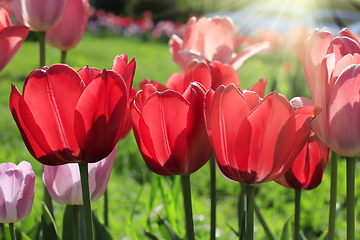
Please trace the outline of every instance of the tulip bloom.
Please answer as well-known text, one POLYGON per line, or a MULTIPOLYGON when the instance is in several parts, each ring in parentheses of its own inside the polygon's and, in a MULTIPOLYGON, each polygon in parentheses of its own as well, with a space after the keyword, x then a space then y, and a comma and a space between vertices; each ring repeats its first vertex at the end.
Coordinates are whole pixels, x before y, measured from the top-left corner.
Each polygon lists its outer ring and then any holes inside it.
POLYGON ((195 17, 191 17, 188 21, 185 28, 185 32, 182 39, 176 35, 172 36, 169 42, 170 50, 174 60, 182 70, 186 69, 189 62, 193 59, 204 60, 209 62, 218 61, 222 63, 231 65, 234 69, 238 69, 244 62, 247 59, 261 50, 268 48, 268 42, 254 44, 235 54, 237 44, 236 27, 232 20, 227 17, 218 17, 210 18, 202 17, 198 19, 195 17))
MULTIPOLYGON (((78 164, 72 163, 56 166, 44 166, 43 181, 52 199, 59 204, 68 205, 83 205, 82 190, 81 186, 80 173, 78 164)), ((98 200, 105 192, 109 179, 117 151, 116 146, 109 156, 95 163, 89 163, 88 168, 90 193, 92 202, 98 200)))
POLYGON ((35 190, 35 175, 32 168, 31 164, 23 160, 19 165, 9 162, 0 164, 0 223, 14 223, 22 220, 28 217, 31 211, 33 203, 35 190))
POLYGON ((0 8, 0 72, 4 68, 19 49, 22 43, 26 38, 29 32, 29 28, 25 26, 21 25, 12 25, 10 18, 7 12, 4 8, 0 8))
POLYGON ((321 183, 323 172, 325 168, 328 161, 329 149, 313 132, 309 137, 309 138, 305 145, 301 151, 297 156, 294 162, 289 170, 282 176, 276 180, 276 182, 286 187, 301 190, 310 190, 315 188, 321 183))
POLYGON ((127 108, 130 90, 126 86, 132 86, 132 78, 127 78, 131 83, 126 83, 123 77, 115 72, 85 67, 77 72, 68 66, 61 64, 55 64, 48 68, 35 70, 28 76, 24 85, 23 96, 14 85, 10 97, 10 109, 20 131, 25 144, 32 156, 40 162, 47 165, 59 165, 69 163, 89 163, 96 162, 108 156, 115 146, 125 127, 128 112, 127 108))
POLYGON ((150 84, 145 85, 143 89, 138 92, 131 106, 131 115, 134 133, 138 146, 143 158, 150 169, 154 172, 160 175, 187 175, 196 171, 206 163, 211 156, 212 150, 209 140, 206 133, 204 118, 202 112, 205 90, 203 86, 196 82, 192 82, 183 94, 173 90, 158 91, 154 85, 150 84))
POLYGON ((61 18, 66 4, 66 0, 13 0, 13 6, 15 15, 18 21, 22 24, 30 28, 30 30, 38 32, 45 32, 55 27, 59 22, 61 18))
MULTIPOLYGON (((217 61, 212 62, 208 64, 203 61, 192 60, 189 64, 184 72, 172 74, 167 81, 165 86, 157 82, 148 79, 144 79, 140 84, 140 88, 141 88, 148 83, 155 85, 158 90, 162 91, 166 89, 171 89, 182 93, 186 90, 190 83, 195 81, 201 83, 204 88, 206 89, 210 88, 215 89, 221 85, 225 85, 233 84, 240 88, 240 80, 236 71, 231 66, 227 64, 223 64, 217 61)), ((262 97, 265 91, 267 79, 260 79, 256 84, 248 89, 256 92, 262 97)))
POLYGON ((89 4, 88 0, 67 0, 64 12, 60 21, 54 28, 46 32, 46 40, 48 44, 63 51, 67 51, 74 48, 78 44, 82 37, 86 29, 87 24, 89 16, 89 4))
POLYGON ((312 126, 314 131, 332 150, 341 155, 347 157, 353 157, 360 154, 360 125, 358 120, 360 116, 360 74, 360 44, 358 39, 346 28, 339 32, 339 36, 334 38, 327 32, 320 32, 316 29, 307 41, 304 52, 304 71, 309 89, 312 96, 313 100, 305 98, 297 98, 292 101, 292 104, 297 107, 312 105, 319 106, 322 110, 321 114, 313 121, 312 126))
POLYGON ((215 92, 211 89, 206 93, 205 100, 205 111, 206 126, 219 168, 222 173, 230 179, 250 185, 271 181, 280 177, 291 165, 294 160, 293 156, 298 154, 303 147, 310 132, 309 124, 318 111, 316 107, 307 107, 294 111, 289 101, 280 94, 276 92, 272 92, 262 99, 254 92, 248 91, 243 92, 231 83, 228 87, 220 86, 215 92))

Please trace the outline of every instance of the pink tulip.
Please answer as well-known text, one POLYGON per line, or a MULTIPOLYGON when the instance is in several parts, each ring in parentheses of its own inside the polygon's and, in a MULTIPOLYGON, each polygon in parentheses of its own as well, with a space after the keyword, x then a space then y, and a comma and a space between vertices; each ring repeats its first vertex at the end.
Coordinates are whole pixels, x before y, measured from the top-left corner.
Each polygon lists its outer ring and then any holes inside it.
MULTIPOLYGON (((52 166, 44 165, 43 180, 52 199, 59 204, 68 205, 83 205, 82 191, 81 184, 80 173, 78 164, 71 163, 57 166, 52 166)), ((113 151, 105 158, 95 163, 88 163, 89 182, 91 201, 93 202, 99 199, 104 193, 107 187, 117 150, 116 151, 116 146, 113 151)))
POLYGON ((182 39, 176 35, 172 36, 169 42, 170 47, 170 51, 173 56, 173 60, 177 63, 182 70, 185 70, 189 62, 193 59, 203 60, 211 62, 216 60, 224 64, 230 64, 234 69, 238 69, 244 62, 247 59, 261 50, 268 48, 268 43, 266 42, 255 44, 248 47, 239 52, 235 53, 237 43, 236 28, 233 22, 229 17, 218 17, 210 18, 202 17, 198 19, 195 17, 191 17, 186 24, 185 32, 182 39))
POLYGON ((312 124, 313 130, 332 150, 341 155, 347 157, 353 157, 360 154, 360 70, 360 44, 358 39, 347 29, 342 29, 337 37, 330 39, 329 33, 315 31, 307 41, 304 52, 304 62, 310 63, 304 65, 304 70, 307 81, 313 100, 306 98, 296 98, 291 101, 295 108, 310 105, 315 105, 322 108, 322 112, 315 119, 312 124))
POLYGON ((2 70, 16 53, 27 36, 29 32, 29 28, 22 25, 11 25, 11 21, 9 16, 7 12, 4 8, 0 8, 0 71, 2 70))
POLYGON ((23 160, 19 165, 9 162, 0 164, 0 223, 14 223, 22 220, 28 217, 31 211, 33 203, 35 190, 35 175, 32 168, 31 164, 23 160))
POLYGON ((13 0, 14 13, 18 21, 22 24, 30 28, 30 30, 40 32, 45 32, 55 27, 59 22, 61 18, 66 4, 66 0, 13 0))
POLYGON ((89 15, 89 4, 88 0, 69 0, 66 4, 64 12, 60 21, 53 29, 47 31, 46 36, 46 40, 48 44, 61 50, 66 51, 74 48, 78 44, 82 37, 86 29, 87 24, 89 15))

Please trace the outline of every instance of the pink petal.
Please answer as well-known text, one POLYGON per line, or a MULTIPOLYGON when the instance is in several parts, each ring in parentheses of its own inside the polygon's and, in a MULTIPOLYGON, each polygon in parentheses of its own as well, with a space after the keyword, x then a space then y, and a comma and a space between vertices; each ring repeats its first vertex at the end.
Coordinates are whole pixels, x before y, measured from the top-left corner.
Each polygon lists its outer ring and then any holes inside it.
POLYGON ((236 70, 243 65, 244 62, 249 58, 262 50, 269 48, 269 42, 260 42, 262 43, 258 43, 251 45, 237 53, 236 53, 235 57, 233 57, 230 63, 235 70, 236 70))

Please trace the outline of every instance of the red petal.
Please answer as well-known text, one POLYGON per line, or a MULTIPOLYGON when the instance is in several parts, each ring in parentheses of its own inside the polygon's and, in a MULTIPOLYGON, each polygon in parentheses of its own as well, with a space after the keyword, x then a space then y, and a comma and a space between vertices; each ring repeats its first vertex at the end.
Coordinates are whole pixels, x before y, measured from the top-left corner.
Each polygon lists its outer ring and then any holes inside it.
POLYGON ((109 71, 103 70, 101 74, 91 81, 89 85, 87 85, 77 104, 75 114, 75 134, 82 152, 84 162, 96 162, 106 157, 112 151, 116 144, 124 127, 127 111, 128 97, 125 83, 121 76, 113 71, 109 71))

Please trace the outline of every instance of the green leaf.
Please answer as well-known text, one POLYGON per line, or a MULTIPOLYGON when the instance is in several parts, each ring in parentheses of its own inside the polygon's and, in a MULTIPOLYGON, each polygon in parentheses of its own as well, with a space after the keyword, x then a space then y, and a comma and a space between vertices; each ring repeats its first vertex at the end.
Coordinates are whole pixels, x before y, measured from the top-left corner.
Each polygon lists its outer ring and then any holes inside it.
POLYGON ((161 216, 162 215, 157 214, 156 216, 157 222, 159 226, 160 231, 164 239, 169 240, 178 240, 180 239, 176 234, 173 229, 170 225, 168 221, 161 216))
POLYGON ((290 232, 289 227, 290 227, 289 225, 291 224, 289 224, 292 218, 293 218, 292 214, 286 221, 283 227, 282 234, 280 239, 282 240, 286 240, 290 239, 290 232))
POLYGON ((272 240, 276 240, 276 238, 275 236, 266 222, 262 214, 260 209, 255 202, 255 213, 257 217, 257 218, 263 227, 264 230, 267 236, 267 239, 272 240))
POLYGON ((19 240, 31 240, 29 236, 25 235, 27 234, 17 229, 15 229, 16 239, 19 240))
POLYGON ((63 220, 63 224, 62 239, 71 240, 73 240, 73 228, 74 224, 73 219, 74 209, 73 205, 67 205, 64 212, 63 220))
POLYGON ((53 240, 57 239, 60 240, 57 228, 56 227, 54 220, 52 216, 44 202, 42 204, 42 213, 43 211, 41 218, 42 228, 43 236, 43 240, 53 240))
POLYGON ((0 239, 3 240, 11 240, 11 237, 9 228, 8 224, 1 223, 0 226, 0 239))
POLYGON ((145 236, 149 238, 150 239, 154 240, 158 240, 158 238, 154 235, 151 233, 144 230, 144 232, 145 236))
POLYGON ((96 215, 93 212, 93 219, 94 233, 94 239, 97 240, 113 240, 112 236, 111 235, 108 230, 108 228, 100 223, 96 215))
POLYGON ((320 236, 317 240, 326 240, 328 235, 328 229, 326 229, 320 236))
POLYGON ((37 221, 33 226, 26 234, 29 236, 31 240, 40 240, 40 238, 41 226, 42 226, 40 221, 37 221))

